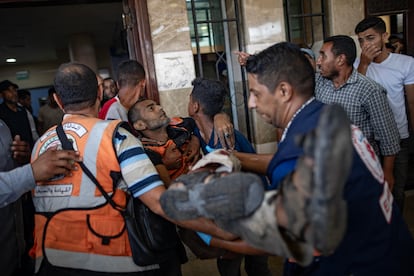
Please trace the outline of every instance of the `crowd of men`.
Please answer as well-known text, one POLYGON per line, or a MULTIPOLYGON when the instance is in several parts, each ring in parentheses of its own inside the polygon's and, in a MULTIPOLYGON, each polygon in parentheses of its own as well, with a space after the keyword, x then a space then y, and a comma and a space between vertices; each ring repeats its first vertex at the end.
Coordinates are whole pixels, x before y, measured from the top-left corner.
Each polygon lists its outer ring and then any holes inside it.
POLYGON ((4 225, 0 231, 1 254, 0 269, 4 275, 182 275, 181 266, 187 259, 180 242, 168 260, 143 266, 134 262, 122 211, 131 197, 142 202, 148 210, 183 229, 192 231, 209 248, 221 248, 216 264, 221 275, 239 275, 243 257, 248 275, 271 275, 267 262, 267 255, 285 256, 284 275, 414 275, 414 240, 403 218, 405 185, 407 181, 409 151, 408 144, 409 133, 414 127, 414 58, 385 50, 388 38, 382 18, 371 17, 360 21, 355 30, 361 49, 359 58, 354 40, 349 36, 335 35, 324 40, 317 59, 310 51, 288 42, 277 43, 255 54, 238 53, 239 62, 247 71, 249 90, 248 106, 280 133, 277 151, 273 154, 257 154, 247 139, 233 127, 227 115, 222 112, 227 90, 221 81, 195 78, 189 99, 188 118, 170 118, 159 104, 145 97, 145 70, 139 62, 130 59, 119 64, 116 80, 102 78, 86 65, 74 62, 63 64, 57 69, 47 108, 59 108, 63 114, 55 124, 47 126, 42 114, 42 133, 39 138, 31 113, 18 103, 17 85, 7 80, 0 83, 3 102, 0 106, 0 216, 4 225), (75 150, 62 150, 61 129, 75 150), (79 166, 80 161, 90 170, 103 190, 79 166), (102 192, 112 197, 110 203, 102 192))

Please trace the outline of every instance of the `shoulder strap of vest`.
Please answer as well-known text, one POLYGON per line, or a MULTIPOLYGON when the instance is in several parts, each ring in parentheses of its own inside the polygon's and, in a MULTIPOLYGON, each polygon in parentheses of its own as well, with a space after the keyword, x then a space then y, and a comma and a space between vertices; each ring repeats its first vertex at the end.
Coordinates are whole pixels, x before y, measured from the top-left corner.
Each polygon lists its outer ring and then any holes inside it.
MULTIPOLYGON (((112 199, 105 191, 101 185, 95 177, 83 162, 78 162, 81 167, 83 171, 92 181, 97 187, 98 189, 105 198, 110 205, 115 209, 122 212, 123 211, 125 211, 115 203, 112 199)), ((59 124, 56 129, 59 139, 62 145, 63 149, 68 150, 74 150, 72 143, 70 142, 64 132, 62 124, 59 124)))

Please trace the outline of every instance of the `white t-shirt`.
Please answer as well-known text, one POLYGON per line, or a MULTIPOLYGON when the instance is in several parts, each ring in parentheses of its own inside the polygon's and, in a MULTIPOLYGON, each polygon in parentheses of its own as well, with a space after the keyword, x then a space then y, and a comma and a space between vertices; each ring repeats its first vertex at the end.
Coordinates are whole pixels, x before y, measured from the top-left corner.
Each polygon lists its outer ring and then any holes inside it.
POLYGON ((128 117, 127 115, 128 111, 120 102, 118 96, 116 96, 116 98, 117 100, 112 103, 109 108, 105 118, 107 120, 120 119, 120 120, 128 122, 128 117))
MULTIPOLYGON (((390 53, 387 59, 380 63, 371 62, 368 67, 366 76, 372 79, 382 85, 386 89, 388 101, 394 115, 400 135, 401 140, 409 137, 408 124, 404 94, 404 85, 414 84, 414 58, 410 56, 399 54, 390 53)), ((357 68, 360 62, 359 58, 354 62, 354 67, 357 68)))

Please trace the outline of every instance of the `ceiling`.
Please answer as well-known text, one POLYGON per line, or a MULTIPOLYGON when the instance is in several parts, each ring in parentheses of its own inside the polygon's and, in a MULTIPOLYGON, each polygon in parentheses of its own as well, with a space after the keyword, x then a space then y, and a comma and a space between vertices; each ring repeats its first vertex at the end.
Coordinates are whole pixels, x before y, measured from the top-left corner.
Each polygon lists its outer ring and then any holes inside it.
POLYGON ((94 39, 94 43, 100 47, 106 47, 110 48, 117 45, 121 39, 122 21, 122 5, 121 1, 65 1, 78 4, 62 4, 62 1, 56 2, 55 1, 33 1, 20 3, 6 4, 0 4, 0 66, 8 66, 5 62, 6 58, 13 57, 17 59, 16 65, 20 65, 57 60, 58 53, 64 51, 68 52, 68 47, 71 36, 78 33, 90 33, 94 39))

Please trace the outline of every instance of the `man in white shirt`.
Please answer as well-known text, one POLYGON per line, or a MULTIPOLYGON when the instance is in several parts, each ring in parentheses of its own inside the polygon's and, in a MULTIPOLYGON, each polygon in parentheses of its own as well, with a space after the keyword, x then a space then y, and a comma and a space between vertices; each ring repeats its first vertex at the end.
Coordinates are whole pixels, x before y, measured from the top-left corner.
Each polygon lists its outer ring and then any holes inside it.
POLYGON ((114 119, 120 119, 123 121, 128 121, 128 117, 127 115, 128 111, 137 101, 143 94, 145 90, 145 71, 142 65, 138 62, 134 60, 129 60, 121 63, 118 67, 118 71, 117 82, 119 89, 118 95, 106 102, 103 106, 99 113, 99 118, 107 120, 114 119))
POLYGON ((393 191, 394 197, 401 211, 403 211, 404 203, 404 191, 407 180, 409 153, 409 129, 414 130, 414 58, 409 56, 387 52, 385 46, 389 35, 386 31, 385 21, 378 17, 369 17, 358 23, 355 29, 362 52, 360 58, 355 61, 354 65, 360 73, 365 75, 382 85, 387 91, 387 95, 388 101, 393 113, 400 135, 400 151, 396 156, 394 163, 394 177, 395 181, 393 191))

